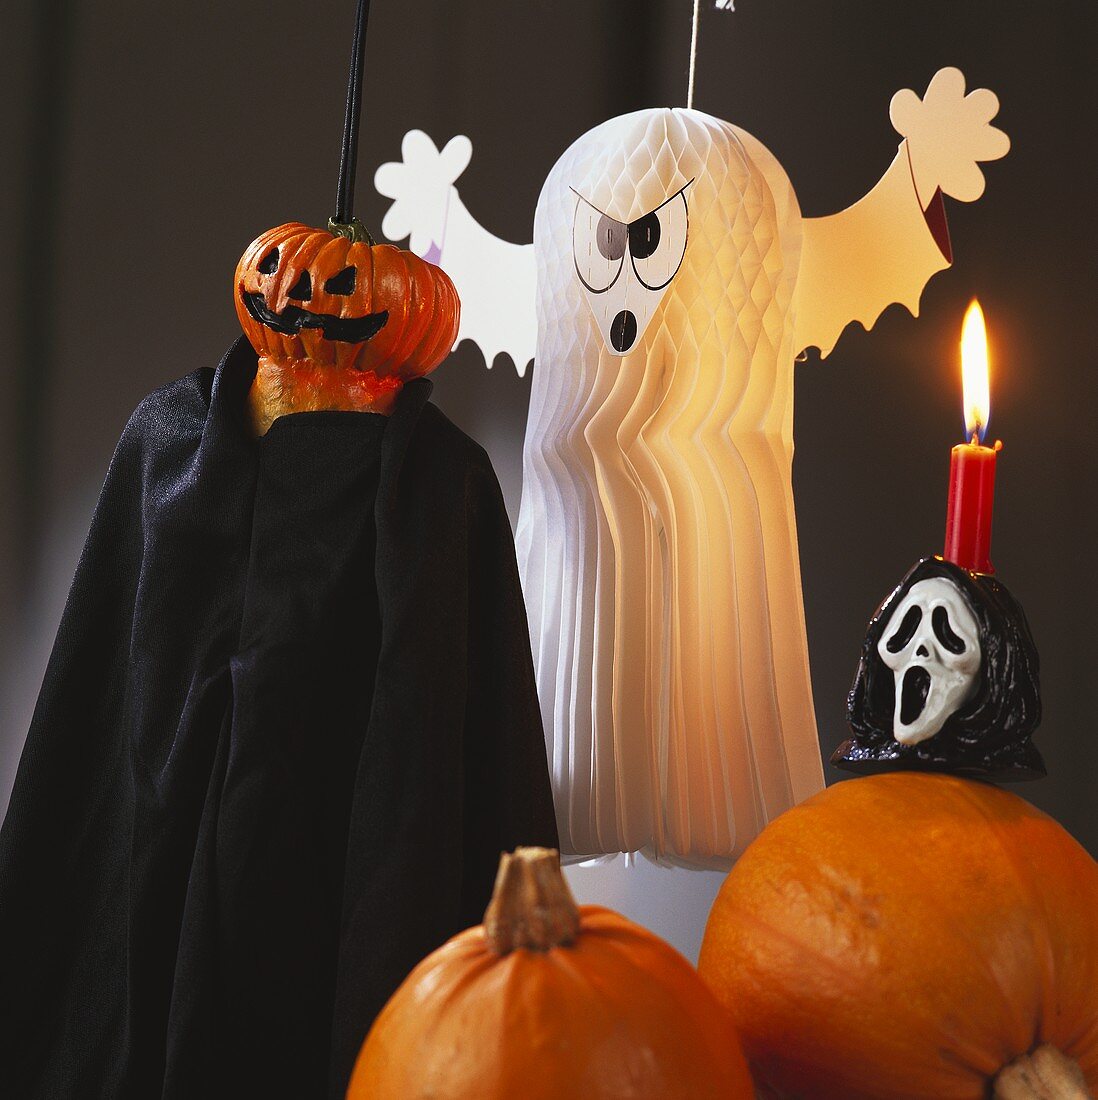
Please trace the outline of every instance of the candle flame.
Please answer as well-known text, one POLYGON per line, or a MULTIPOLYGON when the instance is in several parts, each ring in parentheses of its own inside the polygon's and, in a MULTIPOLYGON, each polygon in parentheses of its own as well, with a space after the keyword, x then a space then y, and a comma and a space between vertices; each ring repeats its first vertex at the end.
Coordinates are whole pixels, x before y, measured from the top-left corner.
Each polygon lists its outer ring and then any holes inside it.
POLYGON ((973 299, 966 312, 962 326, 961 348, 964 414, 966 429, 966 439, 971 439, 974 434, 983 442, 990 417, 989 374, 988 346, 984 315, 978 301, 973 299))

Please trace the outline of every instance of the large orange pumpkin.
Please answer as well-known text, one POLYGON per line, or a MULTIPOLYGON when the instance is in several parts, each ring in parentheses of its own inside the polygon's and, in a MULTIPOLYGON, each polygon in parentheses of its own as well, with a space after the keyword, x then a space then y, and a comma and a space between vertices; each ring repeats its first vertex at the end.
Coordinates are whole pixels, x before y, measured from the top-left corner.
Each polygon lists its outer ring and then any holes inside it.
POLYGON ((379 1015, 362 1049, 351 1082, 347 1100, 750 1100, 755 1092, 729 1019, 687 961, 657 936, 607 909, 575 906, 559 868, 556 851, 520 848, 513 856, 504 856, 485 924, 462 933, 421 962, 379 1015))
POLYGON ((1085 1097, 1098 1086, 1098 865, 1062 827, 1019 797, 988 785, 950 776, 904 772, 851 780, 832 787, 776 819, 748 849, 723 885, 708 920, 699 965, 702 975, 732 1013, 756 1078, 775 1096, 889 1100, 1006 1097, 1085 1097))
POLYGON ((460 306, 454 284, 441 269, 408 251, 367 239, 358 225, 336 228, 344 232, 315 229, 293 222, 262 233, 245 251, 236 269, 234 299, 239 321, 260 359, 250 401, 254 427, 262 435, 277 416, 296 411, 343 410, 389 413, 403 382, 432 372, 450 352, 457 334, 460 306))

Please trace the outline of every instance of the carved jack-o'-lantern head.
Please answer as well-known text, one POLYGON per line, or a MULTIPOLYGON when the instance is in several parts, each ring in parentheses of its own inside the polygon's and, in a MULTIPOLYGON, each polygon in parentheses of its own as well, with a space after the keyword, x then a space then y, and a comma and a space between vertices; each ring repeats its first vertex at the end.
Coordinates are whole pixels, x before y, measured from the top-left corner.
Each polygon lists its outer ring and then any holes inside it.
POLYGON ((454 285, 444 271, 408 251, 291 222, 263 233, 246 249, 235 271, 235 305, 242 327, 259 356, 259 367, 250 402, 254 426, 261 435, 278 416, 291 412, 336 409, 388 413, 404 381, 430 373, 447 356, 456 338, 460 306, 454 285))

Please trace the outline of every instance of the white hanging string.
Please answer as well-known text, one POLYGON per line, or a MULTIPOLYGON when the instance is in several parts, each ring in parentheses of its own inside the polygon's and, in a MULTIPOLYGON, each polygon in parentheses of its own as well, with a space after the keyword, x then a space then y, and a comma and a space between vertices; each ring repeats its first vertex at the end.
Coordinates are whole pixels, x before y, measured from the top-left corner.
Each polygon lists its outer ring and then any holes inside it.
POLYGON ((700 0, 694 0, 693 9, 689 67, 687 102, 687 108, 692 110, 694 95, 696 62, 700 0))

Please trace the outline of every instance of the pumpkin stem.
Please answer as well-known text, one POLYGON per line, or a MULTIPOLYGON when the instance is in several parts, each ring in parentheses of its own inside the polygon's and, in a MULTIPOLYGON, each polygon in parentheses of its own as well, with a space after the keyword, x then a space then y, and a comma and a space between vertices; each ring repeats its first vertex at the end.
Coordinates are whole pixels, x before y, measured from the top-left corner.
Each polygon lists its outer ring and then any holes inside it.
POLYGON ((1092 1100, 1084 1075, 1076 1062, 1051 1045, 1044 1045, 1008 1064, 994 1079, 993 1100, 1092 1100))
POLYGON ((505 955, 518 948, 545 952, 555 947, 572 945, 579 931, 579 911, 561 870, 558 851, 537 847, 519 847, 515 852, 502 854, 493 894, 485 915, 484 924, 489 947, 497 955, 505 955))
POLYGON ((369 231, 357 217, 352 217, 349 223, 341 223, 332 218, 328 220, 328 231, 335 236, 343 236, 354 242, 367 242, 372 248, 376 243, 369 231))

